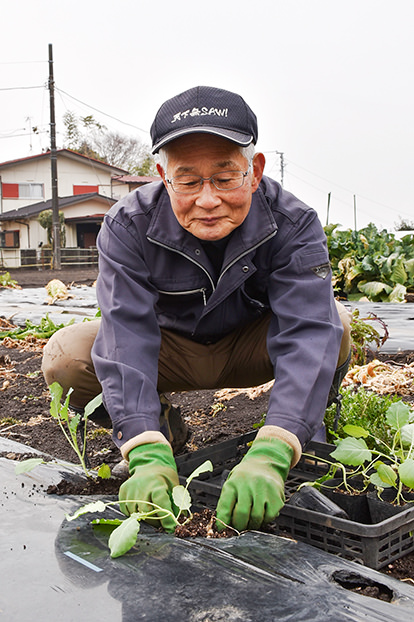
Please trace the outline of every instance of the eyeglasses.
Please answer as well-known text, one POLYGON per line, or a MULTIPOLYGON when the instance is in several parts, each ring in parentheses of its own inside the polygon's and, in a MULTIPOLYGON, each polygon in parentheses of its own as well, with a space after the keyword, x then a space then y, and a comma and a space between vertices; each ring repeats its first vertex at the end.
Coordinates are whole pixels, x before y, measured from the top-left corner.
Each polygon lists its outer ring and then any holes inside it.
POLYGON ((224 191, 234 190, 243 186, 245 177, 248 175, 251 165, 251 161, 246 172, 238 171, 226 171, 218 173, 208 178, 204 178, 197 175, 182 175, 174 177, 170 179, 166 179, 166 181, 172 188, 174 192, 181 194, 192 194, 200 191, 205 181, 210 181, 217 190, 224 191))

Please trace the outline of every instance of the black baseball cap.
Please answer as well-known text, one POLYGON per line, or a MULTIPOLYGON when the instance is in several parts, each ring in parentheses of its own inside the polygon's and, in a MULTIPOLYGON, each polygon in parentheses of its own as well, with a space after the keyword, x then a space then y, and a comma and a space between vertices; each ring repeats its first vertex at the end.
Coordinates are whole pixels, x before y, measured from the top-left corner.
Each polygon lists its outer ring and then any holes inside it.
POLYGON ((247 146, 252 143, 256 145, 258 133, 256 116, 240 95, 231 92, 213 87, 199 86, 190 89, 164 102, 157 112, 150 131, 152 142, 152 154, 157 153, 161 147, 181 136, 193 133, 206 133, 221 136, 241 146, 247 146))

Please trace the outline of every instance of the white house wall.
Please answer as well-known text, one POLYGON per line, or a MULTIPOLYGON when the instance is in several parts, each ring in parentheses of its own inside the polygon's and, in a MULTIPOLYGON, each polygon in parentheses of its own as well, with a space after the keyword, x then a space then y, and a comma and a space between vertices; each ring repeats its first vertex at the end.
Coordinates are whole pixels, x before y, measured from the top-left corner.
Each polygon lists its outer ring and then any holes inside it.
POLYGON ((113 198, 118 201, 127 195, 130 191, 129 185, 126 183, 121 183, 113 180, 112 185, 112 198, 113 198))
POLYGON ((82 203, 73 204, 59 209, 64 212, 65 219, 72 218, 80 218, 89 216, 98 215, 103 216, 110 208, 110 206, 98 201, 89 200, 82 203))
MULTIPOLYGON (((3 184, 36 183, 44 183, 44 199, 46 200, 51 197, 50 161, 46 160, 32 160, 34 161, 22 162, 1 171, 1 179, 3 184)), ((39 198, 32 199, 24 198, 2 198, 2 212, 4 213, 11 210, 18 209, 27 205, 31 205, 39 202, 39 198)))
POLYGON ((1 269, 12 269, 21 267, 20 258, 20 249, 0 249, 0 263, 1 269))
POLYGON ((0 228, 4 231, 19 231, 20 245, 20 249, 37 248, 40 242, 47 244, 47 231, 41 226, 36 217, 34 217, 27 221, 26 220, 27 225, 20 222, 13 221, 9 222, 2 222, 0 228))
MULTIPOLYGON (((61 197, 73 195, 73 186, 98 186, 98 193, 104 196, 111 197, 111 172, 106 172, 92 161, 78 161, 58 154, 57 162, 58 176, 58 195, 61 197)), ((0 171, 2 183, 42 183, 44 187, 44 200, 52 198, 51 179, 51 170, 49 158, 18 162, 12 167, 6 167, 0 171)), ((32 199, 24 198, 3 198, 1 204, 2 213, 39 202, 39 198, 32 199)))
POLYGON ((95 162, 91 161, 85 163, 69 159, 69 158, 62 157, 58 159, 58 193, 60 197, 73 195, 73 186, 98 186, 98 193, 104 196, 111 197, 111 174, 106 172, 97 166, 95 162))
POLYGON ((65 225, 66 245, 67 248, 73 248, 77 247, 77 234, 76 225, 74 224, 70 224, 70 223, 65 225))
MULTIPOLYGON (((5 221, 0 224, 0 229, 5 230, 20 231, 20 249, 38 248, 40 242, 47 244, 47 233, 38 221, 38 214, 26 221, 29 226, 21 222, 13 221, 5 221)), ((69 206, 59 210, 63 212, 65 219, 76 218, 82 218, 94 215, 99 215, 103 216, 109 209, 109 205, 107 205, 101 201, 96 201, 90 200, 82 203, 69 206)), ((77 239, 76 224, 70 223, 65 223, 66 233, 66 247, 77 247, 77 239)))

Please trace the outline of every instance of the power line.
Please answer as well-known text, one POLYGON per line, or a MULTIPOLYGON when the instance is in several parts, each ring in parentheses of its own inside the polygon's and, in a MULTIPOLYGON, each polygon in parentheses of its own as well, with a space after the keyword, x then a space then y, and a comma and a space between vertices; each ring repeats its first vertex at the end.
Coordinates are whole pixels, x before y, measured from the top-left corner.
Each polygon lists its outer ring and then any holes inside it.
MULTIPOLYGON (((312 175, 321 179, 325 181, 331 185, 334 185, 343 190, 353 195, 355 194, 355 192, 341 185, 331 181, 324 177, 315 173, 304 167, 295 163, 289 159, 288 162, 312 175)), ((388 209, 395 212, 400 212, 401 210, 393 208, 390 206, 365 196, 357 193, 358 197, 388 209)))
MULTIPOLYGON (((339 188, 340 189, 353 195, 355 194, 355 192, 322 176, 317 174, 302 166, 288 159, 288 163, 299 168, 316 177, 326 182, 339 188)), ((400 208, 394 208, 386 204, 380 202, 361 194, 357 193, 358 198, 363 199, 369 202, 380 206, 397 214, 405 213, 405 211, 400 208)), ((290 171, 290 175, 299 179, 303 182, 323 192, 324 191, 310 183, 295 175, 290 171)), ((337 198, 336 200, 341 200, 337 198)))
POLYGON ((81 104, 95 111, 124 125, 128 126, 147 134, 150 132, 139 127, 129 123, 125 122, 118 118, 108 114, 82 101, 72 96, 63 90, 56 87, 55 90, 60 93, 64 93, 68 97, 81 104))
MULTIPOLYGON (((0 140, 3 139, 8 139, 18 137, 27 136, 31 134, 31 132, 27 131, 25 133, 21 134, 15 134, 4 136, 0 136, 0 140)), ((36 132, 36 135, 41 134, 48 133, 48 130, 41 130, 36 132)))
POLYGON ((0 88, 0 91, 6 91, 21 90, 40 89, 44 89, 45 87, 45 85, 41 85, 43 86, 26 86, 10 87, 0 88))
MULTIPOLYGON (((322 193, 326 195, 326 191, 321 188, 298 176, 293 173, 290 169, 288 173, 288 178, 292 177, 322 193)), ((357 197, 373 203, 377 203, 382 206, 401 215, 409 217, 410 215, 401 209, 395 210, 388 206, 367 198, 361 195, 357 194, 356 196, 354 192, 353 197, 357 196, 357 197)), ((335 203, 341 203, 348 207, 352 204, 336 195, 331 195, 331 199, 335 199, 335 203)), ((362 208, 358 205, 358 213, 361 213, 370 218, 375 218, 376 216, 366 209, 362 208)), ((339 187, 343 189, 340 185, 339 187)), ((314 176, 318 177, 317 175, 314 176)))
POLYGON ((40 60, 36 61, 32 60, 34 61, 8 61, 0 62, 0 65, 5 65, 24 64, 30 64, 45 63, 48 61, 40 60))

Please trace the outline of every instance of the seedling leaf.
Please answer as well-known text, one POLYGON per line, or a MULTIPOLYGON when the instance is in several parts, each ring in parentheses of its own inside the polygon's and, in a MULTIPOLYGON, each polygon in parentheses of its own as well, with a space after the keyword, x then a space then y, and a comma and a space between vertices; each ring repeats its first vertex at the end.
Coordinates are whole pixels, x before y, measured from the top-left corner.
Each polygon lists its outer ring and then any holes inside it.
POLYGON ((414 459, 408 459, 399 466, 398 470, 401 482, 407 486, 411 489, 414 489, 414 459))
POLYGON ((78 413, 71 418, 68 423, 68 426, 71 433, 72 437, 76 434, 81 416, 79 413, 78 413))
POLYGON ((369 436, 369 432, 363 428, 359 426, 351 424, 348 424, 343 427, 344 432, 350 436, 357 438, 365 438, 369 436))
POLYGON ((89 417, 102 403, 102 393, 101 393, 87 403, 84 409, 84 413, 85 417, 89 417))
POLYGON ((207 460, 203 463, 192 472, 186 479, 187 485, 195 478, 199 476, 201 474, 205 472, 212 472, 213 470, 213 465, 211 461, 207 460))
POLYGON ((53 418, 58 418, 60 402, 62 397, 63 389, 61 385, 57 382, 53 382, 49 387, 49 389, 51 396, 50 412, 53 418))
MULTIPOLYGON (((70 388, 67 393, 63 405, 60 405, 59 413, 60 419, 64 421, 68 424, 69 424, 69 404, 70 396, 74 389, 70 388)), ((79 414, 79 418, 80 420, 80 416, 79 414)), ((76 434, 76 430, 75 428, 75 432, 76 434)))
POLYGON ((179 508, 180 512, 184 510, 190 510, 191 506, 191 497, 188 491, 183 485, 178 485, 173 488, 172 493, 173 500, 176 506, 179 508))
POLYGON ((371 475, 370 481, 376 485, 379 485, 383 487, 395 487, 397 480, 397 475, 395 471, 388 465, 381 463, 377 467, 377 474, 379 478, 380 482, 378 484, 377 480, 373 481, 371 475))
POLYGON ((30 458, 25 460, 18 463, 15 468, 15 474, 21 474, 29 472, 37 466, 43 463, 45 461, 41 458, 30 458))
POLYGON ((80 516, 87 513, 101 512, 105 511, 106 506, 104 502, 99 500, 85 505, 80 508, 72 515, 65 514, 66 520, 70 521, 74 520, 80 516))
POLYGON ((110 525, 117 526, 121 525, 124 521, 125 520, 117 519, 107 519, 101 518, 103 519, 94 519, 94 520, 90 522, 94 525, 110 525))
POLYGON ((116 528, 110 535, 108 543, 111 553, 111 557, 114 558, 121 556, 127 552, 136 542, 138 533, 140 529, 140 524, 137 519, 138 513, 133 513, 116 528))
POLYGON ((98 477, 100 477, 102 479, 109 479, 111 476, 111 470, 109 466, 107 464, 103 463, 100 467, 98 471, 98 477))
POLYGON ((414 423, 410 423, 405 425, 401 427, 400 433, 401 435, 401 439, 404 446, 409 446, 414 445, 414 423))
POLYGON ((339 442, 336 449, 330 454, 334 459, 344 464, 355 466, 362 466, 366 461, 370 461, 372 458, 371 452, 363 439, 348 437, 339 442))
POLYGON ((394 486, 388 484, 384 482, 377 472, 376 472, 371 475, 369 479, 370 483, 374 485, 376 488, 381 490, 385 488, 390 488, 394 486))
POLYGON ((409 406, 401 401, 393 403, 387 410, 386 415, 386 422, 393 430, 397 430, 409 423, 410 415, 410 410, 409 406))

